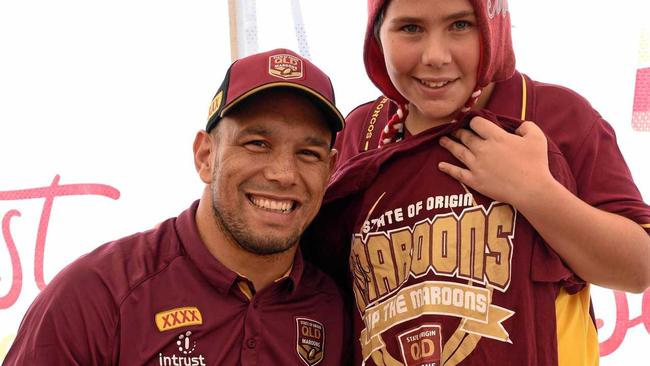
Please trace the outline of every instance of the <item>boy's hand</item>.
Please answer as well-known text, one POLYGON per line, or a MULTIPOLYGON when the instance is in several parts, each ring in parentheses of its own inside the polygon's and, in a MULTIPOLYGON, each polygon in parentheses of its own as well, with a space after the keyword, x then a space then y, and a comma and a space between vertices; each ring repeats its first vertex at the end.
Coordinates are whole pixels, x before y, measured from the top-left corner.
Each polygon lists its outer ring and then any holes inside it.
POLYGON ((445 137, 440 138, 440 144, 448 150, 467 167, 465 168, 441 161, 438 166, 440 170, 484 195, 501 202, 509 203, 517 207, 521 203, 530 198, 533 192, 540 192, 540 185, 546 184, 549 179, 553 179, 548 167, 547 144, 546 137, 536 124, 532 122, 525 122, 512 134, 506 131, 488 120, 481 117, 474 117, 470 123, 470 129, 459 129, 452 134, 458 141, 445 137))

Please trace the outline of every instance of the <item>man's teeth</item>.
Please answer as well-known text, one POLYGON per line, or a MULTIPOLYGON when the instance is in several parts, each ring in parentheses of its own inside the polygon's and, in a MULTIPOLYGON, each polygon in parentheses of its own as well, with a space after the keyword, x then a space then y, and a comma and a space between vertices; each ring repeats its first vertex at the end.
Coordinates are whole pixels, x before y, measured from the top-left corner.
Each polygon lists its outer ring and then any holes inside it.
POLYGON ((440 88, 448 84, 449 82, 450 81, 431 82, 423 80, 419 80, 421 84, 431 88, 440 88))
POLYGON ((280 201, 276 200, 272 200, 267 198, 251 197, 251 202, 257 207, 269 210, 278 211, 284 213, 290 212, 293 208, 293 201, 289 200, 284 200, 280 201))

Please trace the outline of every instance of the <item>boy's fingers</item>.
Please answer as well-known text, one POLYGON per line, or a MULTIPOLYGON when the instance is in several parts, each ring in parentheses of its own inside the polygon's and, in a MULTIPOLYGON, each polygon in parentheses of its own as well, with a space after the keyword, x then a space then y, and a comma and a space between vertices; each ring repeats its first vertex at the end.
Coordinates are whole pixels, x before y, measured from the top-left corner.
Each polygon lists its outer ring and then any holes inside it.
POLYGON ((470 128, 480 137, 484 139, 488 139, 493 136, 500 133, 506 132, 501 128, 492 122, 482 117, 476 116, 470 122, 470 128))
POLYGON ((471 167, 474 162, 475 162, 476 158, 472 152, 464 145, 453 140, 447 137, 442 137, 440 140, 440 145, 447 149, 450 153, 460 161, 467 167, 471 167))

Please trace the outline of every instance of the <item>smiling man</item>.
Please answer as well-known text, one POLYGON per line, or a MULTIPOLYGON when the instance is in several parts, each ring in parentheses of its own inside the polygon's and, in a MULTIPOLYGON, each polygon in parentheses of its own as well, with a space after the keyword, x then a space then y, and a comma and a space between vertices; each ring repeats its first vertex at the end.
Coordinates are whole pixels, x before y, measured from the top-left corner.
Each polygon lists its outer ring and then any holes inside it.
POLYGON ((280 49, 243 58, 232 64, 211 104, 206 129, 198 132, 193 146, 196 170, 205 187, 201 199, 177 217, 165 221, 155 229, 103 245, 64 269, 37 298, 23 321, 16 340, 2 365, 339 365, 346 364, 348 338, 343 303, 340 292, 329 278, 303 259, 297 244, 301 235, 318 211, 334 161, 335 151, 331 148, 335 135, 343 126, 343 118, 334 105, 334 94, 329 78, 312 63, 289 50, 280 49))

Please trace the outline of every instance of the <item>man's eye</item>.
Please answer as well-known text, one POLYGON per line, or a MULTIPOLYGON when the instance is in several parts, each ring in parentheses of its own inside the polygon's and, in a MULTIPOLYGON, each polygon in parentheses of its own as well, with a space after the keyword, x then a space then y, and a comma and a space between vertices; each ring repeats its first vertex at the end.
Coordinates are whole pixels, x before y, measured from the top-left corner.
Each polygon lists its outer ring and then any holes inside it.
POLYGON ((318 152, 310 150, 302 150, 301 149, 300 154, 310 159, 319 160, 323 159, 322 158, 321 154, 318 152))
POLYGON ((268 147, 268 145, 265 141, 259 140, 253 140, 245 143, 244 145, 250 148, 258 150, 260 149, 264 149, 268 147))

